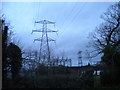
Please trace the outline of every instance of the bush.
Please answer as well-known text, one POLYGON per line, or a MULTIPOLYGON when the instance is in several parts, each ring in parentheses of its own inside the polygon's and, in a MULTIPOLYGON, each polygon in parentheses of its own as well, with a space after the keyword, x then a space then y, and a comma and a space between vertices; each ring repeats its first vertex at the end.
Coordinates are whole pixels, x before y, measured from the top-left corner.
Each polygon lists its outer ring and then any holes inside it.
POLYGON ((111 71, 107 72, 107 70, 105 73, 105 71, 101 73, 101 78, 100 76, 101 82, 102 87, 120 87, 120 76, 119 72, 109 72, 111 71))
POLYGON ((89 88, 94 87, 94 80, 93 71, 94 70, 90 69, 88 70, 82 75, 81 79, 82 83, 82 87, 85 88, 89 88))
MULTIPOLYGON (((66 74, 65 75, 66 71, 61 72, 63 71, 62 70, 58 72, 63 73, 65 74, 57 74, 53 75, 55 74, 48 75, 50 74, 42 75, 36 75, 38 76, 32 75, 32 76, 30 75, 26 76, 26 75, 22 77, 17 78, 16 83, 12 84, 12 86, 10 87, 19 88, 89 88, 93 87, 93 74, 91 70, 85 71, 87 72, 83 74, 82 77, 74 75, 66 74)), ((12 82, 10 81, 6 82, 10 85, 9 86, 11 85, 10 83, 12 82)), ((64 67, 63 67, 62 68, 66 68, 64 67)), ((62 67, 58 67, 60 68, 62 67)))

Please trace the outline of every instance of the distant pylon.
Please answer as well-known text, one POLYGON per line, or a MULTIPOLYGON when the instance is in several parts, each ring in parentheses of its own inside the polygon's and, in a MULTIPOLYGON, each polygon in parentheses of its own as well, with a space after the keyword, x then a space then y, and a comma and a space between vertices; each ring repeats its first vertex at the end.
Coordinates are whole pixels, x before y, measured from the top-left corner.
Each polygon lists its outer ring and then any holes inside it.
POLYGON ((83 65, 82 58, 82 54, 81 56, 82 51, 79 51, 78 54, 78 66, 82 66, 83 65))
POLYGON ((50 55, 51 57, 50 53, 49 42, 52 41, 56 41, 48 37, 48 32, 56 32, 58 31, 51 30, 47 28, 47 24, 54 24, 55 26, 55 22, 51 22, 46 20, 41 20, 43 21, 37 21, 34 23, 38 23, 43 25, 43 27, 42 28, 37 30, 33 30, 32 33, 35 32, 41 32, 42 33, 42 37, 40 38, 34 39, 34 41, 40 41, 41 43, 40 44, 39 57, 39 63, 45 64, 49 66, 51 66, 51 59, 50 55))

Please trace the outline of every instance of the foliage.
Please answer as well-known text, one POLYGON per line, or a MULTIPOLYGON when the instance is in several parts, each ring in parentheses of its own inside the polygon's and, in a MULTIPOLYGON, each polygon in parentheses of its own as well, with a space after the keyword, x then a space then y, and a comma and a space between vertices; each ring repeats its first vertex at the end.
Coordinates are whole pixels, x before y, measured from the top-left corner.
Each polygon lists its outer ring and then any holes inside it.
POLYGON ((106 71, 108 72, 103 72, 101 73, 101 77, 100 78, 102 87, 119 87, 120 89, 120 76, 119 78, 120 74, 119 72, 114 72, 106 71), (119 73, 119 74, 118 75, 118 73, 119 73))
POLYGON ((118 52, 118 49, 110 45, 107 45, 104 50, 103 49, 104 54, 102 58, 102 61, 106 63, 107 65, 116 67, 120 67, 120 52, 118 52))
MULTIPOLYGON (((82 88, 80 89, 85 88, 93 88, 94 84, 93 74, 93 70, 89 70, 85 72, 82 76, 83 77, 77 76, 79 75, 65 74, 55 74, 49 75, 51 74, 44 75, 46 74, 42 75, 38 75, 36 76, 37 75, 30 76, 24 75, 26 76, 17 77, 15 84, 12 80, 13 79, 8 79, 5 86, 3 87, 10 88, 8 87, 13 88, 11 87, 18 88, 82 88)), ((61 67, 63 67, 62 65, 61 67)))
POLYGON ((10 62, 12 74, 13 79, 19 75, 20 70, 22 66, 22 56, 21 49, 16 45, 12 43, 10 43, 10 44, 7 48, 7 57, 10 58, 11 62, 10 62))
POLYGON ((83 83, 83 80, 79 79, 81 78, 77 76, 70 76, 60 75, 57 75, 53 76, 45 76, 29 77, 22 77, 17 79, 15 84, 14 82, 13 84, 12 80, 7 80, 9 81, 5 83, 8 83, 7 86, 3 86, 6 88, 12 88, 12 87, 16 88, 89 88, 94 86, 90 86, 90 83, 88 86, 87 82, 88 84, 89 82, 88 83, 87 81, 83 83), (87 87, 86 87, 86 83, 87 85, 87 87))
POLYGON ((9 65, 7 61, 7 45, 8 31, 8 26, 5 26, 5 20, 2 20, 0 19, 2 22, 1 26, 0 27, 2 30, 2 73, 3 71, 2 75, 3 73, 3 78, 6 78, 7 74, 7 70, 8 72, 7 68, 9 65))
POLYGON ((96 27, 96 31, 91 35, 92 41, 91 43, 90 41, 92 48, 93 46, 95 50, 93 50, 97 53, 96 55, 101 53, 105 53, 104 50, 107 46, 111 46, 116 48, 120 48, 120 2, 119 2, 115 4, 110 6, 110 8, 108 8, 108 10, 101 16, 103 20, 104 18, 104 23, 100 24, 100 26, 98 27, 96 27))
POLYGON ((21 49, 16 45, 12 43, 10 43, 10 46, 8 42, 11 42, 9 38, 10 38, 11 32, 10 28, 8 24, 6 24, 6 20, 5 20, 1 18, 0 19, 0 28, 2 32, 2 69, 3 81, 5 82, 4 78, 5 80, 7 77, 8 70, 9 72, 11 69, 13 78, 17 77, 21 67, 21 63, 22 57, 21 49))
POLYGON ((52 75, 56 75, 69 74, 71 73, 70 69, 64 66, 60 65, 61 66, 48 67, 43 64, 41 64, 37 67, 36 72, 36 74, 39 75, 49 75, 47 74, 52 75))
POLYGON ((107 71, 104 67, 104 69, 101 75, 101 85, 104 87, 109 87, 117 85, 119 85, 120 77, 119 78, 120 72, 119 74, 120 70, 120 2, 119 2, 115 3, 116 4, 110 6, 105 13, 101 16, 104 21, 105 22, 99 25, 101 26, 97 27, 96 26, 96 31, 91 35, 92 37, 92 42, 90 42, 92 47, 94 47, 96 54, 96 55, 93 56, 95 56, 102 53, 103 53, 103 55, 101 59, 102 59, 102 62, 104 62, 107 68, 107 71))
POLYGON ((35 70, 37 75, 47 75, 48 69, 44 64, 40 64, 36 69, 37 70, 35 70))
POLYGON ((51 68, 54 74, 60 74, 58 75, 63 74, 70 74, 72 72, 69 70, 70 69, 64 66, 60 65, 59 66, 53 67, 51 68))
MULTIPOLYGON (((95 55, 102 53, 103 53, 103 55, 101 59, 102 59, 102 62, 105 62, 106 65, 115 69, 117 69, 117 71, 116 71, 117 73, 120 68, 120 2, 118 2, 116 3, 115 4, 110 6, 105 13, 101 16, 102 18, 103 20, 104 18, 104 23, 100 24, 100 26, 98 27, 96 27, 96 31, 92 34, 92 40, 91 44, 93 48, 94 47, 96 53, 98 53, 95 55)), ((112 73, 112 70, 111 71, 112 73)))
POLYGON ((93 69, 89 69, 85 71, 85 74, 84 72, 81 78, 82 78, 82 87, 87 87, 85 88, 94 87, 94 82, 93 69))
POLYGON ((100 82, 100 77, 101 76, 98 75, 94 76, 94 87, 97 88, 101 87, 100 82))

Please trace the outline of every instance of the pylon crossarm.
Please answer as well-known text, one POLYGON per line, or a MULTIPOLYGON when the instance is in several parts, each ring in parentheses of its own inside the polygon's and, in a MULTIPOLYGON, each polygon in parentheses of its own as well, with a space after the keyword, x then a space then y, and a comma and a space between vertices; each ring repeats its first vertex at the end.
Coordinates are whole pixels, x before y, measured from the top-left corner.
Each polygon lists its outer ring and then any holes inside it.
POLYGON ((56 41, 54 40, 50 38, 49 37, 48 41, 56 41))
POLYGON ((42 41, 42 39, 40 38, 36 39, 34 39, 34 43, 36 41, 42 41))
POLYGON ((44 20, 40 21, 35 21, 35 23, 46 24, 55 24, 55 22, 47 21, 48 20, 44 20))
POLYGON ((57 32, 59 31, 51 30, 52 29, 47 29, 47 32, 57 32))
POLYGON ((55 22, 47 21, 45 22, 48 24, 55 24, 55 22))
POLYGON ((46 31, 41 30, 43 29, 39 29, 37 30, 32 30, 32 34, 34 32, 56 32, 58 31, 50 30, 50 29, 46 31))
POLYGON ((44 24, 44 21, 35 21, 35 23, 39 23, 44 24))
POLYGON ((39 30, 32 30, 32 34, 34 32, 43 32, 42 29, 37 29, 39 30))

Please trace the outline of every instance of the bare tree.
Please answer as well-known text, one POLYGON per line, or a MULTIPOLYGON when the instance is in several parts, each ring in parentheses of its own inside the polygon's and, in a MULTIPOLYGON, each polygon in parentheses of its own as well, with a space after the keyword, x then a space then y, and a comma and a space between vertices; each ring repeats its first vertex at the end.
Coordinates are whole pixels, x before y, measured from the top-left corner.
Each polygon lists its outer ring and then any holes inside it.
POLYGON ((87 49, 85 52, 85 58, 89 60, 89 64, 91 65, 92 63, 92 58, 91 54, 87 49))
POLYGON ((120 63, 119 58, 120 60, 120 2, 119 2, 115 3, 116 4, 110 6, 107 10, 101 17, 104 21, 104 23, 101 23, 99 27, 96 27, 95 31, 92 34, 91 32, 91 37, 92 41, 90 43, 90 47, 91 45, 94 49, 94 55, 92 55, 92 57, 102 53, 104 55, 101 58, 103 62, 104 62, 108 65, 113 67, 117 67, 115 66, 119 67, 120 63))
POLYGON ((105 22, 99 25, 101 26, 97 27, 96 26, 95 32, 91 33, 91 37, 92 41, 91 40, 90 44, 95 50, 93 51, 97 53, 96 54, 95 56, 101 53, 104 53, 104 51, 106 47, 106 46, 111 45, 109 46, 120 48, 120 2, 119 2, 115 4, 110 6, 107 10, 107 12, 106 12, 101 16, 102 20, 103 18, 105 22))

